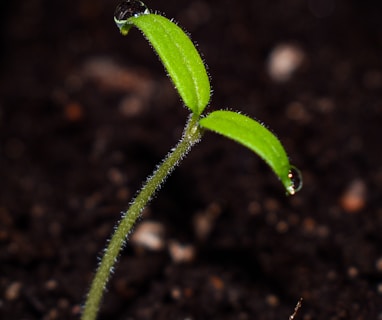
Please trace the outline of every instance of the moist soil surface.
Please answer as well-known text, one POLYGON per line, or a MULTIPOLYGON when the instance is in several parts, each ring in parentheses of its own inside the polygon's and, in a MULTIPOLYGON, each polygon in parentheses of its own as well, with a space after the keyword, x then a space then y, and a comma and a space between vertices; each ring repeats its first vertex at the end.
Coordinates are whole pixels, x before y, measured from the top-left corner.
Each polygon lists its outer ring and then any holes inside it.
MULTIPOLYGON (((104 299, 99 319, 247 319, 288 320, 300 298, 303 303, 294 319, 337 319, 382 320, 382 208, 381 204, 382 40, 381 1, 288 0, 284 1, 170 1, 147 2, 149 7, 174 19, 191 34, 208 65, 214 91, 209 110, 221 108, 238 110, 265 123, 282 141, 293 163, 303 173, 304 187, 296 196, 286 196, 281 183, 259 157, 242 147, 209 132, 170 177, 146 210, 121 255, 104 299), (287 48, 284 58, 293 70, 286 73, 271 67, 280 62, 279 49, 287 48)), ((127 37, 121 36, 113 21, 115 2, 100 0, 62 1, 31 0, 27 1, 1 1, 0 146, 0 319, 79 319, 81 307, 102 250, 115 225, 144 180, 178 140, 188 115, 153 51, 139 32, 133 29, 127 37)))

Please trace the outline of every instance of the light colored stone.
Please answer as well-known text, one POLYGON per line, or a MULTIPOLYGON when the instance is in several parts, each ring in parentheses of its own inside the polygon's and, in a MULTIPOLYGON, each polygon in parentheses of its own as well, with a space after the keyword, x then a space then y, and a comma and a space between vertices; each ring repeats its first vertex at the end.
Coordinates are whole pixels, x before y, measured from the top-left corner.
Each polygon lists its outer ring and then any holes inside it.
POLYGON ((305 58, 305 54, 301 48, 296 45, 284 43, 276 46, 271 52, 268 59, 268 63, 267 67, 269 76, 275 81, 280 82, 284 82, 290 79, 293 74, 297 69, 301 67, 305 58))
POLYGON ((168 247, 170 255, 173 261, 177 263, 185 263, 193 261, 195 257, 195 250, 194 246, 185 244, 182 244, 177 241, 174 240, 169 242, 169 246, 168 247))
POLYGON ((164 235, 165 231, 164 227, 161 223, 150 221, 142 221, 137 227, 132 234, 131 240, 132 244, 136 246, 140 246, 150 250, 157 251, 162 250, 165 245, 164 235))

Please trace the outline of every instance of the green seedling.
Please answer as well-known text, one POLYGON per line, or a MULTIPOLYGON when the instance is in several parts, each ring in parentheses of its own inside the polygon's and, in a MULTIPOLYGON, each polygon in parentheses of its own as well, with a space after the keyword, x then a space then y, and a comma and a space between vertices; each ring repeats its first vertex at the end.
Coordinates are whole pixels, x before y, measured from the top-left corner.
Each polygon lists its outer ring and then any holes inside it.
POLYGON ((184 104, 191 112, 180 140, 154 172, 146 181, 126 212, 122 216, 106 248, 87 297, 82 316, 82 320, 91 320, 96 319, 102 297, 114 266, 132 228, 144 208, 169 175, 194 145, 198 143, 207 129, 229 138, 245 146, 259 155, 270 167, 279 178, 286 190, 287 194, 293 195, 302 187, 302 181, 298 170, 290 164, 287 154, 277 137, 260 123, 246 116, 236 112, 224 110, 215 111, 205 114, 204 112, 210 100, 211 92, 209 77, 204 64, 193 43, 183 30, 170 20, 158 14, 152 14, 141 1, 131 0, 120 3, 116 10, 114 19, 122 34, 126 36, 132 27, 138 28, 147 39, 159 57, 181 98, 184 104))

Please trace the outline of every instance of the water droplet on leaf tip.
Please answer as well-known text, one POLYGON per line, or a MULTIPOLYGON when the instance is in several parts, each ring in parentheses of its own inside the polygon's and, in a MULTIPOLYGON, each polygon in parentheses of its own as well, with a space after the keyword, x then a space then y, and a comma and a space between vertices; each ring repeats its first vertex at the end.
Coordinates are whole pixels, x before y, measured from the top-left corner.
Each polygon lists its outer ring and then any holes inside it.
POLYGON ((297 192, 302 188, 303 184, 302 176, 300 170, 293 166, 291 166, 289 171, 288 174, 288 178, 290 179, 291 183, 291 185, 287 187, 288 192, 290 195, 294 195, 297 192))
POLYGON ((149 14, 150 12, 146 5, 141 1, 135 0, 125 0, 121 2, 120 2, 116 8, 114 15, 114 19, 118 26, 119 27, 121 27, 129 18, 138 16, 142 14, 149 14))

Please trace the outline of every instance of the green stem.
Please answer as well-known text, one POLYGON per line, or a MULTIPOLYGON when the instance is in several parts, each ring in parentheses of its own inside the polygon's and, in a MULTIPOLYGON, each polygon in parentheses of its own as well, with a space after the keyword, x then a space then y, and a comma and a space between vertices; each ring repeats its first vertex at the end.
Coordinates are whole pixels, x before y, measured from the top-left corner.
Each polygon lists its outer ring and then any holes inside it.
POLYGON ((192 115, 189 120, 185 129, 181 140, 177 145, 167 156, 154 172, 152 176, 148 178, 140 192, 132 202, 128 210, 123 214, 122 218, 113 235, 105 251, 89 291, 81 320, 92 320, 96 319, 103 293, 105 289, 115 263, 124 244, 126 239, 134 224, 144 208, 152 198, 154 194, 169 175, 191 148, 194 145, 200 140, 202 134, 198 125, 199 117, 192 115))

